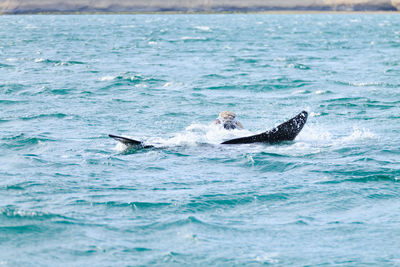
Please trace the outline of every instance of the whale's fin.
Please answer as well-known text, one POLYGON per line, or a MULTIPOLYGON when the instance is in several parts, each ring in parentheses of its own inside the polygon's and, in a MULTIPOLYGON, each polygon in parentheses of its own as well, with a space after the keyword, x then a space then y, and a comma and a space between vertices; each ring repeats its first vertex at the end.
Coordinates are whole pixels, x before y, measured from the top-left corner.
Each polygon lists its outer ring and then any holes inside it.
POLYGON ((139 141, 125 137, 109 134, 108 136, 122 143, 127 146, 144 146, 142 142, 140 141, 139 141))

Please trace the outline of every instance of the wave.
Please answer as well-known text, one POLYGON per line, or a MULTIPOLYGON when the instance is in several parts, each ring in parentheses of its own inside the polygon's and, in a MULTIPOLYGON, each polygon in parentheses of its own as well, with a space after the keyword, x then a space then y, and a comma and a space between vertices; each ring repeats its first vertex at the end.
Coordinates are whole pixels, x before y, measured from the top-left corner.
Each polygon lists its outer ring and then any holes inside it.
POLYGON ((26 117, 21 117, 20 119, 25 121, 26 120, 46 119, 62 119, 69 116, 63 113, 52 113, 50 114, 42 114, 26 117))
POLYGON ((242 84, 216 85, 204 87, 195 88, 194 90, 218 90, 225 91, 238 90, 250 92, 264 92, 289 89, 300 88, 311 84, 311 81, 296 79, 290 79, 282 77, 274 80, 263 80, 256 83, 250 84, 242 84))
POLYGON ((0 93, 3 93, 7 95, 9 94, 13 94, 22 90, 26 88, 27 86, 23 84, 19 83, 10 83, 12 82, 8 83, 0 84, 0 93))
POLYGON ((197 225, 209 228, 214 230, 217 229, 232 230, 232 228, 205 222, 201 220, 194 216, 188 216, 188 217, 181 219, 175 219, 163 221, 154 222, 149 224, 145 224, 137 227, 143 230, 164 230, 168 229, 179 228, 186 225, 197 225))
POLYGON ((44 143, 42 142, 55 141, 53 140, 48 138, 38 137, 30 137, 24 134, 19 134, 19 135, 8 137, 4 137, 1 139, 4 143, 0 146, 4 146, 10 149, 20 149, 37 145, 44 143))
POLYGON ((50 228, 53 232, 55 224, 81 224, 78 220, 64 216, 52 213, 36 211, 30 211, 16 208, 12 207, 8 207, 4 208, 0 208, 0 221, 3 223, 0 227, 0 232, 9 235, 30 233, 39 233, 44 232, 48 233, 50 228))
POLYGON ((1 208, 0 211, 0 217, 13 218, 36 219, 41 220, 55 218, 60 216, 58 215, 57 215, 49 213, 34 211, 29 211, 13 208, 1 208))
POLYGON ((0 105, 15 105, 28 103, 28 101, 16 100, 3 100, 5 99, 1 100, 0 98, 0 105))
POLYGON ((305 70, 309 70, 312 68, 304 64, 296 63, 290 63, 292 64, 288 64, 287 67, 296 69, 305 70))
MULTIPOLYGON (((72 223, 77 222, 75 219, 64 216, 57 214, 47 212, 35 211, 30 211, 22 209, 11 207, 6 207, 4 208, 0 208, 0 220, 4 221, 8 221, 12 220, 12 221, 21 223, 25 222, 46 221, 60 223, 72 223)), ((29 224, 21 226, 31 226, 29 224)))
POLYGON ((257 202, 258 203, 268 203, 287 200, 289 196, 288 194, 280 193, 261 194, 257 194, 249 192, 244 192, 246 193, 227 194, 203 195, 193 198, 188 203, 180 204, 176 204, 182 210, 190 212, 198 212, 202 211, 213 210, 221 208, 225 209, 230 208, 235 208, 241 206, 246 205, 257 202))
POLYGON ((125 253, 130 253, 134 252, 132 253, 139 252, 145 252, 152 251, 152 249, 151 248, 139 247, 134 247, 132 248, 126 248, 122 250, 125 253))
POLYGON ((3 68, 13 68, 16 66, 7 64, 3 63, 0 63, 0 69, 3 68))
POLYGON ((147 77, 141 74, 129 72, 125 72, 120 74, 114 75, 108 75, 100 77, 99 80, 101 82, 109 82, 109 84, 101 89, 103 90, 107 90, 111 89, 115 87, 124 86, 132 86, 140 87, 138 86, 146 87, 150 85, 161 85, 166 83, 166 81, 158 78, 151 77, 147 77))
POLYGON ((35 233, 44 231, 45 229, 44 227, 39 225, 34 225, 30 224, 28 225, 21 225, 3 226, 5 225, 0 226, 0 232, 10 234, 16 234, 31 233, 35 233))
MULTIPOLYGON (((247 192, 239 192, 241 193, 227 194, 220 194, 200 195, 184 201, 157 202, 135 201, 130 202, 112 201, 93 201, 81 199, 70 203, 69 205, 85 206, 96 207, 101 206, 112 209, 122 209, 120 208, 132 209, 138 212, 142 211, 146 212, 155 210, 159 211, 162 210, 165 212, 169 211, 172 212, 177 211, 187 213, 192 213, 208 211, 219 209, 224 209, 237 208, 254 203, 268 203, 286 201, 291 195, 284 193, 271 193, 263 194, 247 192)), ((188 218, 192 221, 198 222, 197 220, 193 220, 193 218, 188 218)), ((182 220, 182 224, 186 222, 182 220)))
POLYGON ((77 205, 98 206, 105 206, 111 208, 122 208, 126 207, 136 209, 136 210, 143 209, 158 209, 164 207, 171 206, 172 204, 173 203, 161 202, 143 202, 139 201, 135 202, 129 202, 109 201, 99 202, 99 201, 77 200, 75 202, 70 205, 77 205))
MULTIPOLYGON (((399 182, 400 180, 398 176, 390 174, 368 174, 361 170, 357 171, 345 171, 329 172, 330 175, 340 176, 335 179, 327 179, 329 180, 318 182, 321 184, 329 184, 352 183, 359 183, 382 182, 399 182)), ((398 197, 396 194, 396 198, 398 197)))
POLYGON ((67 66, 78 65, 82 65, 86 64, 85 62, 73 60, 66 61, 49 59, 43 58, 37 58, 33 60, 35 61, 33 62, 38 63, 49 64, 55 66, 67 66))
POLYGON ((24 121, 25 121, 41 119, 62 119, 69 116, 63 113, 51 113, 49 114, 42 114, 26 117, 19 118, 24 121))
POLYGON ((384 82, 371 81, 367 82, 361 82, 343 81, 333 81, 334 84, 346 86, 359 87, 378 87, 391 88, 395 88, 399 87, 399 84, 395 84, 384 82))

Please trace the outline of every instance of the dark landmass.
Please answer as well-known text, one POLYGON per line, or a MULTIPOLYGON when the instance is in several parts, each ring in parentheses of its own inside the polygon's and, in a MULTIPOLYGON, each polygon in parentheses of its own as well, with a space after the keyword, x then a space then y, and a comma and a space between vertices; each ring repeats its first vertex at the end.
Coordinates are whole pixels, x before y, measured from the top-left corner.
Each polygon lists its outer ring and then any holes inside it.
POLYGON ((252 12, 275 11, 380 11, 400 11, 400 0, 295 0, 281 0, 283 1, 272 0, 174 0, 89 0, 0 0, 0 13, 5 14, 47 13, 78 13, 82 12, 86 13, 97 12, 111 13, 118 12, 215 12, 252 12))

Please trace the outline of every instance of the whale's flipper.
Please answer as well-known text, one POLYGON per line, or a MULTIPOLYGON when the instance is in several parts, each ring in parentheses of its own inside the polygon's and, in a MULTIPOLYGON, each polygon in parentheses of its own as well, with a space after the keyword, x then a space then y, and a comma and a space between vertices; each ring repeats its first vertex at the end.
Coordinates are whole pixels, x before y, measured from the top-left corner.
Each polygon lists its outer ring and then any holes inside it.
POLYGON ((291 119, 272 129, 263 133, 251 136, 239 138, 234 139, 223 142, 222 144, 244 144, 260 142, 269 143, 276 143, 284 141, 293 141, 302 129, 308 118, 308 113, 305 111, 303 111, 291 119))
POLYGON ((144 143, 143 142, 132 139, 125 137, 109 134, 109 138, 110 137, 124 144, 124 145, 132 147, 133 146, 143 148, 151 148, 154 146, 148 145, 144 145, 144 143))

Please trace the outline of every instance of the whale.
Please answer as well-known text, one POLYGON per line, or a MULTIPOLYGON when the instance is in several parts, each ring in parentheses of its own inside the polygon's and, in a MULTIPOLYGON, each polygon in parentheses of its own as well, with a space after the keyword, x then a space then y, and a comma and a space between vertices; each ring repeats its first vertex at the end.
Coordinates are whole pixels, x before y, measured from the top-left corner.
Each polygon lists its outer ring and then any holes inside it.
MULTIPOLYGON (((308 115, 308 111, 302 111, 292 118, 277 126, 271 129, 261 133, 253 135, 227 140, 221 143, 223 145, 235 145, 257 143, 276 144, 282 142, 289 141, 293 141, 296 137, 301 131, 307 121, 308 115)), ((141 141, 136 140, 126 137, 110 134, 108 136, 121 143, 129 147, 142 148, 154 148, 154 146, 145 144, 141 141)))

